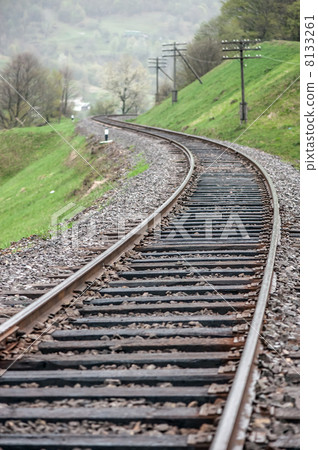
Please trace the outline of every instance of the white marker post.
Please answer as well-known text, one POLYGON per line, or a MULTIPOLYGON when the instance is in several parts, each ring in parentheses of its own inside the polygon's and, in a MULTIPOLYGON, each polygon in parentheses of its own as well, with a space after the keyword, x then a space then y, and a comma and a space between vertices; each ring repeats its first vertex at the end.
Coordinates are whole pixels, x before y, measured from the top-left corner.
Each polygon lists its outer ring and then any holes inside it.
POLYGON ((109 136, 109 129, 105 128, 104 131, 104 135, 105 139, 104 141, 100 141, 101 144, 107 144, 113 142, 112 140, 108 140, 109 136))

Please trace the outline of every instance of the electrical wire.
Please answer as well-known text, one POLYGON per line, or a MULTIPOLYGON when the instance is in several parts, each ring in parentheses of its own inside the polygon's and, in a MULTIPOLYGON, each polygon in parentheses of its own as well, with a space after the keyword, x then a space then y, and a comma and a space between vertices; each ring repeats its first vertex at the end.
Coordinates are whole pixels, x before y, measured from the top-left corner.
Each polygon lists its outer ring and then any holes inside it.
MULTIPOLYGON (((280 62, 288 64, 300 66, 300 63, 295 63, 284 60, 280 60, 278 59, 272 58, 262 55, 261 54, 261 58, 268 59, 274 61, 280 62)), ((186 57, 191 59, 197 61, 205 63, 213 63, 217 61, 215 60, 205 60, 193 57, 188 54, 187 53, 186 57)), ((236 55, 232 55, 234 56, 238 56, 238 54, 236 55)), ((226 60, 225 58, 224 60, 226 60)))
POLYGON ((184 55, 187 57, 185 58, 189 58, 196 61, 207 63, 213 63, 217 61, 215 60, 204 60, 190 56, 189 54, 184 55))
POLYGON ((282 60, 271 58, 263 55, 260 57, 267 59, 279 62, 290 64, 300 66, 300 63, 294 63, 282 60))

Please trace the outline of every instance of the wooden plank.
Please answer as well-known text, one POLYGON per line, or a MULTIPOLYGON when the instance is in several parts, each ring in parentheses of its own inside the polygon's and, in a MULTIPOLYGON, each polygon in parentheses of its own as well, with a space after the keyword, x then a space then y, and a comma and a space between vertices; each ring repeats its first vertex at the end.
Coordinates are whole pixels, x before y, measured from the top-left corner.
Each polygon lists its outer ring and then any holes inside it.
POLYGON ((173 352, 169 353, 129 353, 90 355, 66 355, 68 356, 38 355, 24 357, 18 360, 12 359, 0 360, 0 368, 7 368, 14 362, 14 370, 25 370, 52 369, 77 368, 81 366, 88 367, 106 364, 128 365, 133 364, 154 364, 158 366, 170 364, 175 364, 181 367, 215 367, 230 360, 236 360, 239 358, 228 352, 204 352, 200 353, 173 352))
POLYGON ((258 258, 261 256, 255 252, 248 253, 247 256, 243 254, 239 256, 228 255, 225 251, 220 254, 214 255, 206 255, 202 252, 200 252, 200 256, 182 256, 175 253, 170 257, 166 257, 158 258, 154 256, 152 257, 147 254, 143 255, 143 258, 137 258, 130 261, 130 266, 134 268, 140 265, 146 265, 146 267, 156 267, 161 264, 164 266, 166 264, 177 266, 190 263, 192 265, 203 264, 207 264, 207 267, 222 264, 220 265, 232 264, 236 265, 238 264, 242 265, 249 264, 257 264, 261 262, 258 258), (254 259, 250 258, 254 257, 254 259))
POLYGON ((145 270, 154 269, 152 268, 187 267, 191 266, 194 267, 202 267, 206 268, 223 267, 260 267, 262 263, 257 260, 244 260, 243 258, 236 261, 234 261, 231 259, 225 260, 215 259, 214 261, 206 260, 200 260, 193 258, 189 258, 183 259, 173 259, 160 262, 160 260, 153 260, 141 262, 133 262, 129 265, 134 269, 145 270))
POLYGON ((89 326, 97 326, 110 327, 118 325, 127 325, 135 323, 137 324, 156 323, 181 323, 198 322, 204 325, 209 326, 234 325, 239 323, 246 322, 246 320, 242 318, 237 318, 237 315, 184 315, 171 315, 155 316, 144 316, 140 317, 130 316, 112 316, 111 318, 90 316, 83 318, 73 320, 72 322, 77 325, 85 324, 89 326))
POLYGON ((6 296, 24 296, 32 299, 40 297, 46 293, 48 291, 46 290, 13 290, 9 291, 1 291, 1 295, 6 296))
MULTIPOLYGON (((165 228, 164 227, 164 232, 169 232, 177 230, 190 230, 192 229, 202 231, 206 230, 206 224, 210 219, 210 224, 213 220, 213 226, 215 226, 219 229, 225 226, 228 221, 229 215, 227 212, 222 219, 213 219, 213 217, 210 218, 207 216, 204 218, 193 219, 189 218, 185 222, 178 224, 177 222, 171 223, 165 228)), ((258 217, 254 217, 250 215, 245 214, 244 217, 240 217, 241 220, 245 227, 252 229, 261 229, 268 224, 268 221, 264 220, 261 215, 258 214, 258 217)))
MULTIPOLYGON (((186 249, 192 246, 193 248, 202 246, 206 244, 205 248, 208 248, 212 245, 217 245, 221 242, 222 243, 226 243, 228 249, 233 243, 235 249, 237 243, 243 243, 247 245, 260 244, 261 240, 258 234, 250 237, 245 237, 238 234, 234 234, 227 237, 222 237, 221 234, 207 238, 198 236, 199 237, 194 236, 194 237, 189 234, 188 236, 173 237, 169 238, 168 237, 157 242, 163 246, 178 246, 182 249, 186 249)), ((260 236, 268 236, 267 232, 263 232, 260 236)), ((152 248, 157 244, 152 244, 151 247, 152 248)))
POLYGON ((168 287, 177 285, 179 286, 190 285, 202 282, 209 284, 216 285, 225 285, 229 284, 238 285, 244 285, 249 284, 255 282, 259 282, 259 279, 251 277, 204 277, 204 279, 197 277, 198 278, 164 279, 158 279, 150 280, 146 279, 134 280, 120 280, 112 281, 108 283, 110 287, 135 287, 144 286, 148 287, 159 286, 166 286, 168 287))
POLYGON ((50 278, 59 279, 65 279, 72 275, 73 275, 73 271, 72 271, 68 273, 60 273, 56 274, 46 275, 47 278, 52 279, 50 278))
POLYGON ((224 274, 230 276, 236 276, 241 274, 253 276, 255 273, 255 269, 249 269, 241 267, 237 269, 236 268, 232 269, 228 268, 223 269, 219 268, 215 269, 210 268, 206 270, 202 269, 197 269, 185 264, 186 268, 184 269, 179 269, 174 266, 174 268, 169 270, 138 270, 124 271, 119 273, 118 275, 123 278, 127 279, 146 278, 151 278, 171 276, 175 276, 186 277, 190 274, 195 275, 205 276, 206 277, 212 274, 224 274))
POLYGON ((100 339, 117 336, 126 337, 130 336, 153 337, 168 337, 187 336, 198 337, 202 336, 209 337, 215 337, 219 336, 230 337, 234 334, 232 327, 213 328, 209 327, 205 328, 201 327, 181 328, 182 327, 168 329, 163 327, 154 329, 141 329, 119 328, 115 329, 91 330, 87 329, 81 330, 58 330, 53 332, 52 335, 55 339, 65 340, 76 339, 84 340, 93 339, 100 339))
POLYGON ((101 384, 108 380, 118 379, 124 382, 145 383, 172 382, 181 385, 188 385, 205 383, 209 384, 213 382, 233 379, 233 375, 218 373, 218 368, 210 368, 208 369, 158 369, 154 370, 144 369, 135 370, 131 369, 127 370, 107 370, 103 369, 99 370, 39 370, 34 372, 30 371, 15 371, 11 370, 3 374, 0 379, 0 384, 36 383, 49 385, 50 384, 59 386, 67 384, 80 383, 84 385, 101 384))
POLYGON ((178 450, 186 449, 191 450, 195 448, 187 443, 188 439, 187 436, 178 435, 172 436, 167 435, 155 436, 129 435, 130 436, 112 435, 86 435, 88 434, 74 435, 61 434, 59 435, 54 434, 36 435, 4 435, 0 436, 0 447, 4 448, 8 448, 16 450, 35 449, 46 449, 48 450, 57 449, 92 448, 106 449, 135 450, 142 449, 146 450, 150 449, 159 450, 163 450, 164 448, 178 450))
POLYGON ((196 400, 202 402, 210 402, 221 395, 218 392, 217 395, 209 394, 208 387, 198 387, 194 386, 188 387, 168 387, 162 388, 154 386, 148 387, 126 387, 118 386, 116 387, 108 387, 96 388, 92 387, 72 388, 71 387, 63 388, 0 388, 0 398, 4 401, 8 402, 24 401, 28 401, 36 399, 55 400, 67 398, 82 399, 86 398, 93 399, 121 398, 130 399, 145 398, 151 401, 189 401, 196 400))
POLYGON ((213 206, 231 208, 229 207, 234 207, 238 206, 243 207, 243 206, 254 207, 258 210, 263 207, 263 201, 255 199, 248 200, 250 199, 241 199, 233 197, 223 198, 220 197, 215 199, 206 197, 206 198, 195 197, 191 197, 191 198, 183 203, 184 206, 188 206, 192 208, 195 207, 203 208, 207 206, 209 207, 213 206))
MULTIPOLYGON (((202 214, 202 209, 204 206, 204 213, 213 213, 215 210, 215 205, 222 206, 222 212, 226 218, 227 213, 228 214, 235 212, 233 207, 237 206, 230 203, 220 203, 216 202, 213 204, 205 203, 204 205, 194 204, 188 204, 187 215, 194 215, 198 213, 202 214)), ((268 218, 268 214, 266 210, 260 205, 244 205, 240 204, 236 211, 240 216, 244 218, 253 217, 253 213, 256 213, 258 217, 268 218)), ((182 221, 182 215, 181 218, 182 221)))
POLYGON ((35 420, 39 419, 47 421, 52 421, 61 420, 65 421, 82 420, 90 420, 113 421, 120 423, 138 420, 142 420, 145 422, 174 422, 190 423, 194 426, 206 421, 206 417, 199 417, 199 408, 187 407, 165 408, 144 407, 113 407, 109 408, 83 407, 62 407, 51 409, 39 407, 8 407, 0 408, 0 421, 13 420, 35 420))
MULTIPOLYGON (((103 288, 99 290, 100 294, 113 295, 121 295, 132 296, 138 294, 142 295, 146 293, 154 295, 164 296, 170 293, 179 293, 181 292, 185 294, 202 294, 219 292, 221 294, 228 292, 233 293, 248 293, 259 288, 258 282, 253 285, 219 285, 213 286, 212 284, 208 284, 205 286, 188 286, 184 285, 174 286, 163 286, 159 287, 155 286, 139 287, 117 287, 103 288)), ((199 283, 201 279, 197 279, 197 283, 199 283)))
POLYGON ((208 350, 212 351, 228 350, 234 347, 242 347, 244 340, 236 338, 186 338, 148 339, 141 339, 139 335, 137 339, 132 338, 128 339, 92 340, 51 341, 41 342, 38 349, 43 353, 56 352, 96 350, 101 350, 108 349, 112 351, 120 351, 151 350, 162 350, 170 348, 186 351, 198 351, 208 350))
POLYGON ((297 408, 275 408, 275 417, 280 420, 295 421, 297 421, 297 423, 300 419, 300 410, 297 408))
POLYGON ((294 435, 280 436, 276 441, 272 441, 270 444, 270 448, 275 449, 291 449, 295 450, 300 448, 300 436, 301 435, 298 434, 294 435))
POLYGON ((142 259, 137 259, 134 261, 143 262, 149 258, 151 259, 160 257, 169 258, 178 257, 176 258, 184 257, 188 258, 201 256, 208 257, 217 258, 221 256, 226 257, 237 258, 242 256, 255 257, 259 257, 266 250, 264 246, 253 249, 241 249, 233 250, 229 248, 224 250, 218 248, 217 251, 211 250, 202 250, 197 249, 181 250, 176 250, 150 251, 147 247, 141 247, 149 250, 144 252, 140 251, 142 255, 142 259))
POLYGON ((143 303, 159 303, 163 304, 171 302, 181 302, 185 303, 194 302, 215 302, 221 304, 224 302, 243 302, 247 301, 247 296, 238 294, 229 294, 222 296, 214 294, 210 294, 206 295, 194 295, 180 296, 176 295, 156 296, 147 296, 143 295, 138 297, 133 296, 127 297, 124 296, 120 297, 112 297, 94 298, 84 301, 85 304, 90 305, 117 305, 123 303, 129 304, 130 303, 134 303, 138 304, 143 303))
MULTIPOLYGON (((51 289, 57 285, 59 281, 55 281, 57 282, 47 283, 36 283, 31 285, 32 290, 33 289, 42 290, 51 289)), ((60 278, 57 275, 56 279, 60 278)), ((66 276, 69 277, 70 275, 66 276)))
POLYGON ((205 242, 205 243, 181 244, 171 244, 167 245, 159 244, 154 244, 150 246, 144 247, 139 246, 135 247, 135 251, 140 253, 158 251, 162 252, 179 251, 177 250, 186 251, 193 251, 196 253, 200 251, 207 251, 207 249, 214 252, 218 250, 231 250, 235 249, 240 250, 253 250, 261 248, 264 245, 260 243, 236 243, 232 242, 218 243, 211 243, 205 242))
POLYGON ((114 314, 134 312, 142 313, 146 313, 160 311, 175 311, 190 312, 199 311, 203 309, 211 310, 223 315, 225 313, 253 308, 255 306, 246 302, 202 302, 198 301, 195 303, 188 303, 180 302, 171 304, 167 303, 159 304, 155 303, 148 305, 141 304, 125 305, 118 305, 113 307, 109 306, 89 306, 79 309, 79 313, 82 315, 97 314, 103 313, 104 314, 114 314))
MULTIPOLYGON (((171 228, 161 232, 160 234, 161 242, 165 243, 166 239, 172 242, 177 239, 180 240, 184 238, 188 240, 195 239, 196 241, 201 240, 201 243, 204 239, 209 242, 219 239, 225 240, 222 236, 223 232, 224 232, 225 224, 213 224, 213 230, 212 234, 211 231, 207 232, 204 228, 191 227, 171 228)), ((247 231, 249 238, 252 242, 257 240, 260 235, 265 230, 261 227, 254 227, 245 222, 245 231, 247 231)), ((235 239, 236 231, 232 233, 231 239, 235 239)), ((238 236, 238 240, 242 240, 240 233, 238 236)))

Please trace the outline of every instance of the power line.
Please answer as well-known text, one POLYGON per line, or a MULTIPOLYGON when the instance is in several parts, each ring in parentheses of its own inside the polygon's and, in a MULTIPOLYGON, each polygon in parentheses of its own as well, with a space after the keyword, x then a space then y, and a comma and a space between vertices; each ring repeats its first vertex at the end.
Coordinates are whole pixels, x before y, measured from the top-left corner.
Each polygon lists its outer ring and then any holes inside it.
POLYGON ((263 58, 275 61, 284 63, 294 65, 300 66, 300 63, 294 63, 282 60, 272 58, 262 55, 262 59, 263 58))
POLYGON ((227 60, 232 59, 240 60, 241 72, 241 86, 242 100, 240 104, 240 117, 241 125, 243 122, 247 123, 247 104, 245 101, 244 73, 244 59, 251 59, 260 58, 261 55, 252 56, 249 54, 247 55, 243 52, 250 51, 256 51, 261 49, 261 46, 255 47, 250 47, 250 44, 260 42, 260 40, 256 39, 252 41, 248 39, 242 39, 240 40, 235 40, 231 41, 223 40, 221 44, 230 45, 230 47, 226 47, 222 49, 225 52, 230 52, 239 51, 239 55, 223 56, 223 59, 227 60))
POLYGON ((177 102, 177 97, 178 93, 177 88, 177 71, 176 67, 177 61, 177 57, 181 57, 182 60, 192 72, 202 85, 202 81, 199 76, 189 62, 188 62, 183 53, 187 50, 186 43, 179 43, 173 42, 175 43, 163 44, 163 55, 165 58, 172 57, 173 59, 173 80, 172 99, 172 103, 177 102))
POLYGON ((215 60, 205 60, 197 58, 194 57, 188 54, 187 53, 187 58, 191 59, 195 61, 206 63, 213 63, 217 61, 215 60))
MULTIPOLYGON (((295 63, 284 60, 277 59, 262 55, 262 58, 271 60, 288 64, 295 65, 299 66, 301 64, 299 63, 295 63)), ((192 59, 192 60, 204 63, 213 63, 217 61, 215 60, 207 60, 196 58, 188 54, 187 55, 187 59, 192 59)))
POLYGON ((157 57, 155 58, 148 58, 148 67, 156 69, 156 90, 155 99, 156 103, 159 103, 159 71, 160 71, 171 80, 172 80, 170 76, 162 69, 166 67, 167 63, 166 59, 157 57))

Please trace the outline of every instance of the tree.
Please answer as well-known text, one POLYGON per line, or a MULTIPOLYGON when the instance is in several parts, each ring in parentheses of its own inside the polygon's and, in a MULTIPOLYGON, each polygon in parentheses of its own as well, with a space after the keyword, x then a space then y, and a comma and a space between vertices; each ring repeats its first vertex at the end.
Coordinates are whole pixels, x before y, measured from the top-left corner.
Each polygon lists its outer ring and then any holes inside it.
POLYGON ((75 24, 84 20, 86 15, 84 9, 76 2, 72 2, 64 0, 61 4, 59 8, 58 15, 59 19, 64 22, 66 23, 70 23, 75 24))
POLYGON ((51 117, 57 117, 59 113, 60 109, 60 100, 62 93, 62 78, 61 73, 56 70, 49 71, 47 68, 45 71, 45 79, 43 79, 44 83, 40 84, 38 88, 40 92, 41 98, 40 112, 47 122, 49 122, 51 117))
POLYGON ((169 81, 165 79, 163 82, 161 82, 159 89, 159 103, 161 102, 170 96, 172 89, 172 83, 169 81))
POLYGON ((121 110, 122 115, 131 112, 139 112, 144 106, 146 93, 149 87, 148 84, 148 74, 139 61, 134 60, 129 56, 124 56, 116 63, 108 64, 105 71, 103 87, 116 98, 121 110))
MULTIPOLYGON (((218 36, 217 29, 212 20, 210 22, 202 24, 193 39, 187 47, 186 58, 200 78, 201 77, 222 62, 222 58, 220 42, 218 40, 218 36)), ((196 78, 192 71, 183 63, 180 62, 178 72, 178 86, 183 87, 193 82, 196 78)))
POLYGON ((70 97, 74 94, 74 88, 72 80, 73 77, 71 67, 70 69, 69 65, 66 65, 61 69, 60 70, 62 87, 60 108, 61 114, 66 115, 68 114, 68 109, 70 97))
POLYGON ((112 101, 100 99, 96 101, 96 102, 91 109, 91 114, 94 115, 106 115, 113 114, 115 111, 115 107, 116 107, 112 101))
POLYGON ((288 15, 286 22, 286 30, 288 34, 288 39, 299 41, 300 39, 300 2, 301 1, 297 0, 287 7, 288 15))
POLYGON ((38 87, 44 83, 44 71, 37 58, 33 55, 29 53, 22 53, 13 58, 11 62, 7 65, 1 75, 0 82, 0 125, 5 128, 9 128, 31 123, 34 118, 34 108, 39 108, 41 103, 40 93, 38 87))
POLYGON ((218 21, 220 33, 223 39, 230 38, 223 30, 229 31, 228 25, 232 26, 232 34, 231 39, 235 33, 237 38, 242 37, 246 38, 275 39, 298 39, 299 33, 297 33, 297 28, 299 31, 299 0, 226 0, 223 4, 221 10, 221 14, 218 21), (237 33, 237 26, 242 30, 241 34, 237 33))
POLYGON ((2 73, 0 79, 0 127, 5 128, 10 128, 23 125, 27 126, 37 122, 39 119, 43 118, 48 122, 51 117, 57 116, 60 110, 61 97, 63 101, 63 107, 67 107, 68 100, 70 93, 70 70, 62 73, 56 70, 50 70, 43 67, 35 56, 29 53, 24 53, 16 56, 12 60, 6 67, 2 73))
MULTIPOLYGON (((221 53, 220 44, 211 37, 205 37, 200 39, 195 39, 189 44, 187 49, 186 58, 190 63, 192 67, 198 75, 200 77, 207 73, 222 62, 222 57, 221 53)), ((182 72, 183 86, 193 82, 196 78, 193 73, 188 67, 184 65, 182 72)))

